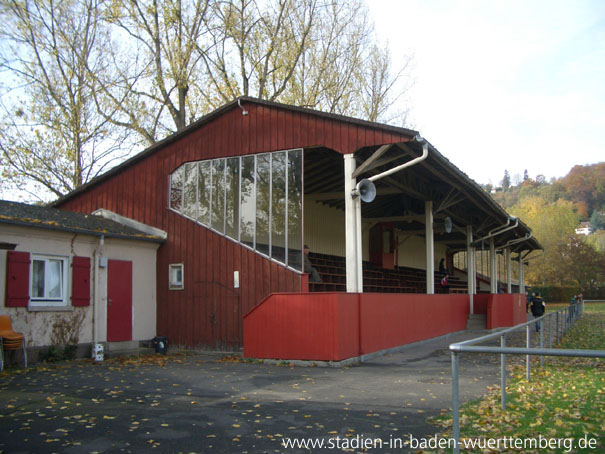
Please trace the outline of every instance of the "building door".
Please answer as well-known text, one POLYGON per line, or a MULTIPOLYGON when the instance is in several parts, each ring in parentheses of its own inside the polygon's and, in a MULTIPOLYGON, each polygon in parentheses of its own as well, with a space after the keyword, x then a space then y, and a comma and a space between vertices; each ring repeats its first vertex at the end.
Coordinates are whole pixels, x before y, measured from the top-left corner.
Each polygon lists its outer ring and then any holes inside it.
POLYGON ((107 305, 107 342, 127 341, 132 340, 132 261, 108 260, 107 305))

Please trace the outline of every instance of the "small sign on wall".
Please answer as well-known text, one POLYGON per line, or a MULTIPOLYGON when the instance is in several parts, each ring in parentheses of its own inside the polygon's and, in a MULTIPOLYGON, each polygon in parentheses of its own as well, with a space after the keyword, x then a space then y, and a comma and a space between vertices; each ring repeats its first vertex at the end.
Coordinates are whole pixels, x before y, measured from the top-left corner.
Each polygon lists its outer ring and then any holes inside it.
POLYGON ((239 280, 239 271, 234 271, 234 288, 239 288, 240 285, 239 280))

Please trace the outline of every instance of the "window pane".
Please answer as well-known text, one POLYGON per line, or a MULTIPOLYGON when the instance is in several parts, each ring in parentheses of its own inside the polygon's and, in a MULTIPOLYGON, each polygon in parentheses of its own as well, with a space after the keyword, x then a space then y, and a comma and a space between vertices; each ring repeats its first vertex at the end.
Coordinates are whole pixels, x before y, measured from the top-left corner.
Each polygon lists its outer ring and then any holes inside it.
POLYGON ((224 233, 224 223, 225 217, 224 212, 225 182, 225 177, 224 173, 225 163, 225 159, 217 159, 212 162, 212 213, 211 226, 218 232, 224 233))
POLYGON ((262 253, 269 255, 269 233, 270 205, 270 154, 262 154, 257 156, 257 170, 256 217, 256 250, 262 253))
POLYGON ((203 161, 198 163, 198 222, 208 226, 210 225, 210 196, 212 187, 211 186, 211 171, 212 161, 203 161))
POLYGON ((181 166, 173 172, 171 176, 170 199, 170 208, 171 208, 180 212, 182 208, 183 178, 184 166, 181 166))
POLYGON ((58 299, 62 298, 62 261, 58 260, 47 260, 46 275, 47 273, 46 279, 48 290, 47 298, 58 299))
POLYGON ((239 175, 240 169, 239 162, 239 158, 228 158, 226 163, 227 167, 226 178, 226 235, 238 241, 239 202, 239 175))
POLYGON ((278 261, 285 263, 286 215, 286 152, 272 153, 272 220, 271 224, 272 234, 272 247, 271 256, 278 261))
POLYGON ((197 165, 194 163, 187 163, 185 166, 184 189, 184 203, 183 214, 194 219, 197 217, 197 165))
POLYGON ((255 202, 255 179, 254 166, 255 160, 254 156, 246 156, 241 158, 241 203, 240 207, 241 211, 240 241, 248 246, 253 247, 254 242, 255 220, 256 215, 255 202))
POLYGON ((302 247, 303 243, 302 234, 302 227, 303 223, 302 212, 303 195, 302 188, 302 172, 303 174, 302 150, 292 150, 288 152, 288 265, 302 272, 302 247))
POLYGON ((44 298, 44 282, 45 261, 41 260, 33 260, 32 274, 32 298, 44 298))

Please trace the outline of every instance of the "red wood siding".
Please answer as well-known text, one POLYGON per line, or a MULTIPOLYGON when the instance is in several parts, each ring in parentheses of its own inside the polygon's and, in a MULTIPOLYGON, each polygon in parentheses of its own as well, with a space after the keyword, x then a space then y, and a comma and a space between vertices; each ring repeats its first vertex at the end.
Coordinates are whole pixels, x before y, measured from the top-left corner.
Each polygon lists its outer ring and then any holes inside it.
POLYGON ((336 361, 357 356, 359 351, 358 295, 342 293, 320 293, 316 294, 273 294, 245 316, 244 345, 244 353, 245 357, 265 358, 336 361))
POLYGON ((27 252, 13 251, 7 251, 7 258, 6 294, 5 303, 5 307, 27 307, 29 300, 29 286, 30 254, 27 252))
POLYGON ((490 294, 487 307, 487 329, 493 329, 501 327, 510 327, 527 321, 526 310, 525 296, 521 294, 490 294))
POLYGON ((57 207, 88 213, 101 207, 164 230, 168 233, 167 241, 158 249, 157 266, 157 333, 168 337, 174 345, 196 347, 227 348, 241 346, 243 337, 242 316, 272 292, 298 292, 302 289, 300 275, 168 210, 168 192, 169 174, 183 162, 288 149, 323 146, 342 153, 350 153, 364 146, 409 141, 411 137, 368 126, 349 123, 304 112, 246 102, 247 116, 236 106, 196 129, 161 147, 107 179, 90 187, 76 196, 63 202, 57 207), (185 290, 168 290, 168 267, 170 263, 185 263, 185 290), (233 271, 240 271, 240 288, 233 289, 233 271))
POLYGON ((80 257, 74 256, 72 260, 72 306, 77 307, 84 307, 90 305, 90 280, 91 260, 87 257, 80 257))
POLYGON ((475 294, 473 298, 473 312, 476 314, 487 314, 487 310, 490 294, 475 294))
POLYGON ((262 358, 336 361, 371 353, 447 334, 465 329, 469 312, 469 302, 468 295, 443 294, 437 295, 409 294, 375 294, 317 293, 313 294, 273 294, 244 316, 244 357, 262 358))

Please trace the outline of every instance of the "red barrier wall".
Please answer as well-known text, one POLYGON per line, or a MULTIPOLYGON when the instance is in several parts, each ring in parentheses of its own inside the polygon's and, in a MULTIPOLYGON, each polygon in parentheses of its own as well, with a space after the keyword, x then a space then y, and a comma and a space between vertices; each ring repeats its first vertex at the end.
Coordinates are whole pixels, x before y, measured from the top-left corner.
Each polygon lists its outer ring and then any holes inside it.
POLYGON ((473 298, 473 310, 475 314, 487 314, 487 308, 490 294, 475 294, 473 298))
POLYGON ((302 294, 272 294, 244 317, 244 357, 336 361, 395 347, 465 329, 469 311, 468 295, 454 294, 427 295, 421 294, 389 294, 306 293, 302 294))
POLYGON ((244 316, 244 357, 336 361, 358 355, 359 335, 358 296, 354 294, 338 293, 272 294, 244 316))
POLYGON ((449 333, 465 329, 469 312, 469 302, 468 295, 460 294, 439 294, 435 295, 417 294, 379 294, 365 293, 360 295, 362 320, 361 343, 361 354, 365 354, 440 336, 449 333))
POLYGON ((492 329, 502 327, 510 327, 525 322, 526 320, 525 295, 520 294, 490 294, 487 309, 487 329, 492 329))

